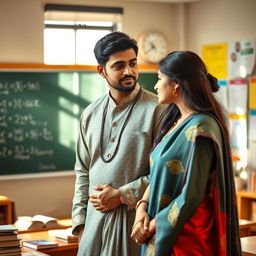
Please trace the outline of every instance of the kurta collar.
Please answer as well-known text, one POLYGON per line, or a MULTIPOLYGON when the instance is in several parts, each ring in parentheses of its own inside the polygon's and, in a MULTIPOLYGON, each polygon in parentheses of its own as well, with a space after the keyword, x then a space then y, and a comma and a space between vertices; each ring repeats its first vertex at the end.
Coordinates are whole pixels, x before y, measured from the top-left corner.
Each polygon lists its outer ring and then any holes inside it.
MULTIPOLYGON (((118 107, 122 107, 127 105, 132 101, 133 101, 135 97, 136 97, 139 92, 141 87, 139 87, 141 86, 137 83, 134 89, 129 95, 124 98, 123 99, 120 105, 118 105, 118 107)), ((110 101, 109 102, 112 107, 116 107, 117 106, 116 104, 110 95, 110 91, 109 93, 109 97, 110 101)))

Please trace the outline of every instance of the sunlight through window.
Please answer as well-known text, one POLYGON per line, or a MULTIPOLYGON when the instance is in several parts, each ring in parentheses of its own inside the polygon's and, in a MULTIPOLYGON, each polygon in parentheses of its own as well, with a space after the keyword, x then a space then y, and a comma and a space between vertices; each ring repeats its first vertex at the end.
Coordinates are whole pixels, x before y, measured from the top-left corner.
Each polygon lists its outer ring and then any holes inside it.
POLYGON ((85 65, 97 65, 93 50, 96 43, 100 38, 109 33, 113 31, 115 24, 112 22, 95 22, 55 21, 50 21, 46 20, 45 23, 46 27, 44 31, 44 64, 60 64, 72 65, 76 64, 85 65))
POLYGON ((107 34, 111 32, 110 30, 82 30, 78 29, 76 35, 76 63, 78 64, 82 64, 97 65, 97 62, 95 58, 93 50, 96 43, 100 38, 107 34))
POLYGON ((45 64, 75 64, 75 31, 71 29, 59 29, 51 28, 53 29, 46 28, 44 32, 44 60, 45 64))
POLYGON ((82 65, 97 65, 93 51, 95 44, 100 38, 109 33, 115 31, 122 31, 122 20, 123 8, 117 7, 78 5, 52 4, 45 4, 44 9, 44 64, 71 65, 77 64, 82 65))
POLYGON ((59 140, 60 144, 70 148, 75 149, 75 140, 76 142, 80 114, 79 111, 79 106, 74 99, 74 95, 78 97, 79 91, 79 76, 77 72, 73 73, 63 73, 65 72, 59 74, 59 80, 58 85, 64 90, 62 94, 67 96, 58 96, 58 102, 59 106, 64 110, 59 113, 59 140))

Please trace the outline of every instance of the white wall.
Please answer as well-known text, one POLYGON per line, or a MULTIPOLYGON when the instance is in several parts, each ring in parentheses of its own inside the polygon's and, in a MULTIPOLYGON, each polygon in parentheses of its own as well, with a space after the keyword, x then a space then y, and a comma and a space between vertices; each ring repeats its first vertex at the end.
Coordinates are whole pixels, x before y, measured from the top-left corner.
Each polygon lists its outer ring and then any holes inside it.
POLYGON ((43 174, 35 175, 33 176, 29 174, 9 177, 0 177, 0 194, 5 195, 11 198, 15 203, 16 214, 19 216, 27 215, 30 216, 37 214, 43 214, 56 217, 63 218, 69 218, 71 210, 73 193, 75 178, 74 173, 70 174, 70 172, 60 172, 62 173, 49 175, 43 174))
POLYGON ((43 21, 43 7, 41 2, 36 0, 0 0, 0 33, 1 37, 0 44, 0 62, 42 63, 43 57, 43 30, 44 26, 43 21))
POLYGON ((207 44, 216 43, 247 39, 252 39, 256 40, 256 34, 255 30, 256 24, 255 14, 256 8, 256 0, 202 0, 188 5, 187 12, 187 49, 201 53, 201 45, 207 44))

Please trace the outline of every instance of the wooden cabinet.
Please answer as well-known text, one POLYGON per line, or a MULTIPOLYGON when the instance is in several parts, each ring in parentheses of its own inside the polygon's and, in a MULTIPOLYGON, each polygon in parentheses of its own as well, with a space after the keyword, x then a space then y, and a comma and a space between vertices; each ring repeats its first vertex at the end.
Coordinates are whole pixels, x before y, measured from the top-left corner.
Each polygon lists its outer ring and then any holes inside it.
POLYGON ((13 218, 13 204, 11 200, 8 197, 0 195, 0 225, 5 224, 12 224, 13 218))
POLYGON ((237 204, 238 212, 239 219, 244 219, 249 220, 251 219, 252 209, 253 202, 256 202, 256 193, 249 192, 245 191, 236 191, 237 200, 237 204))

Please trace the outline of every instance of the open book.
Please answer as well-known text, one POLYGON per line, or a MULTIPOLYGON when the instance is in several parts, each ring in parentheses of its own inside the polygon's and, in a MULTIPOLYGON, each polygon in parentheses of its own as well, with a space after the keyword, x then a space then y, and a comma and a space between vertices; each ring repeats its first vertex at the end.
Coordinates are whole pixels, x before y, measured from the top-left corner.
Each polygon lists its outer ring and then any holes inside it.
POLYGON ((31 217, 29 216, 22 216, 18 217, 18 219, 15 223, 14 225, 20 230, 39 229, 43 228, 58 227, 60 226, 57 221, 57 218, 47 216, 43 215, 35 215, 31 217))

